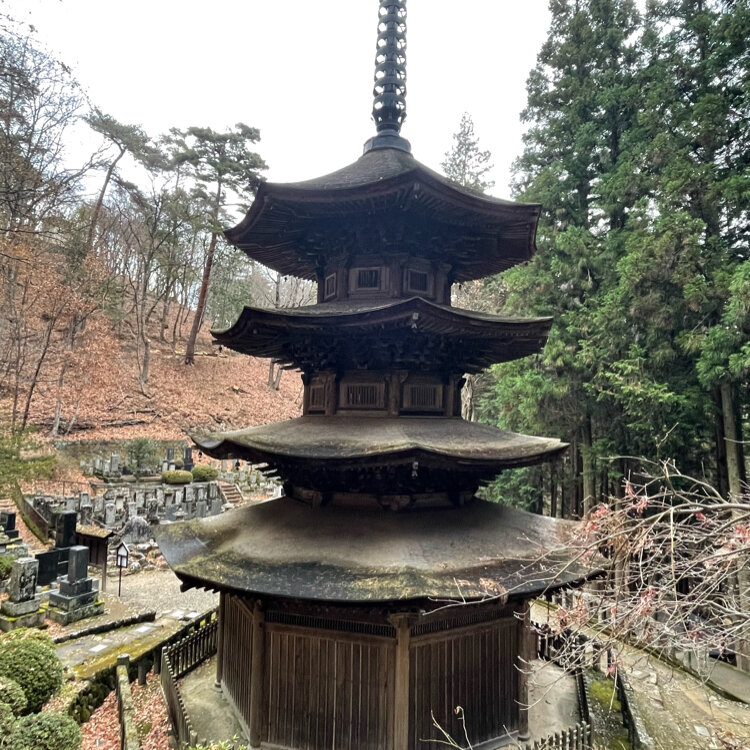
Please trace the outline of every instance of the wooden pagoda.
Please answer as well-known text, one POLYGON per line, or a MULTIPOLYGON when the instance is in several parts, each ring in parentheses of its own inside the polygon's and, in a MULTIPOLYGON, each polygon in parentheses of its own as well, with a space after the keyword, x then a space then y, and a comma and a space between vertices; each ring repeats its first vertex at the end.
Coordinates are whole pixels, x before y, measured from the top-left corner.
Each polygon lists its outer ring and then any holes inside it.
POLYGON ((518 320, 453 308, 450 285, 500 271, 532 257, 539 206, 498 200, 458 187, 416 161, 399 129, 405 116, 405 0, 380 0, 374 118, 378 129, 359 161, 326 177, 294 184, 264 183, 244 221, 225 234, 234 245, 278 272, 317 280, 318 304, 288 311, 246 308, 233 327, 213 334, 220 344, 253 356, 272 357, 303 372, 304 415, 289 422, 196 438, 197 445, 210 456, 262 462, 283 482, 285 497, 213 518, 168 526, 159 539, 165 556, 185 586, 207 587, 221 592, 217 679, 245 728, 252 747, 316 750, 415 750, 435 734, 431 716, 458 739, 464 735, 453 709, 464 707, 467 733, 476 747, 493 748, 527 735, 526 676, 519 664, 529 656, 528 600, 545 590, 575 583, 581 574, 571 565, 558 575, 539 562, 540 555, 564 541, 568 524, 475 499, 477 488, 504 469, 551 460, 566 447, 557 440, 510 433, 460 419, 460 396, 464 374, 542 350, 551 322, 549 318, 518 320))

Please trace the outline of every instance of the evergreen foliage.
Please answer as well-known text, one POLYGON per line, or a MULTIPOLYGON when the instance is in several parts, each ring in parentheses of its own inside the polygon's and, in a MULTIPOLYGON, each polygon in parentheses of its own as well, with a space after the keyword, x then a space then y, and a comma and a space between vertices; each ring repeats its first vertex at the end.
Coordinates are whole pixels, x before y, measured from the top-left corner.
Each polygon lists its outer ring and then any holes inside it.
POLYGON ((81 731, 75 720, 69 716, 50 712, 46 712, 23 717, 15 722, 8 743, 9 750, 77 750, 81 747, 82 737, 81 731))
POLYGON ((16 638, 3 638, 0 654, 0 676, 15 680, 23 691, 28 703, 22 713, 37 713, 46 702, 62 685, 62 666, 53 649, 42 639, 17 637, 16 638))
POLYGON ((190 484, 193 480, 193 474, 189 471, 176 469, 168 471, 162 473, 162 481, 167 484, 175 485, 190 484))
POLYGON ((482 418, 511 429, 558 436, 572 444, 562 467, 538 467, 502 477, 503 492, 528 504, 542 493, 561 496, 558 512, 583 513, 611 492, 621 493, 621 476, 639 468, 637 459, 602 460, 612 455, 675 458, 686 471, 714 482, 726 495, 733 476, 743 478, 742 429, 748 421, 748 366, 750 362, 750 147, 750 12, 747 1, 727 3, 716 0, 655 0, 641 17, 633 0, 553 0, 550 34, 528 79, 525 148, 516 163, 514 186, 519 199, 543 205, 534 261, 505 273, 504 313, 554 316, 555 323, 544 351, 539 357, 493 367, 493 384, 483 395, 482 418), (739 446, 734 464, 727 457, 726 444, 739 446), (722 411, 736 415, 734 435, 722 411))
POLYGON ((467 113, 463 113, 460 123, 459 129, 453 136, 453 146, 445 155, 445 160, 440 164, 447 178, 460 186, 483 192, 493 187, 494 182, 487 180, 485 176, 492 168, 490 151, 479 149, 479 140, 474 131, 473 118, 467 113))
POLYGON ((218 470, 214 467, 207 465, 198 464, 193 467, 191 471, 193 480, 199 482, 211 481, 217 479, 218 475, 218 470))
POLYGON ((150 470, 157 461, 158 447, 156 441, 145 437, 140 437, 129 440, 126 445, 126 451, 128 463, 128 467, 136 478, 139 479, 150 470))
POLYGON ((19 716, 25 711, 27 704, 27 700, 23 690, 19 684, 14 680, 8 677, 0 676, 0 694, 4 703, 8 705, 14 716, 19 716))

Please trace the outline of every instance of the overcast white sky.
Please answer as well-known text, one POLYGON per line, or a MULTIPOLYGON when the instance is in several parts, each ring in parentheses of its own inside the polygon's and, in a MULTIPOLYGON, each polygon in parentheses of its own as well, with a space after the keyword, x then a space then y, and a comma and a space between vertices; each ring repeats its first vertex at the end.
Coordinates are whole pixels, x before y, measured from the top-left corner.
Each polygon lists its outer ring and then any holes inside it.
MULTIPOLYGON (((0 0, 0 9, 36 27, 40 39, 73 69, 95 104, 124 123, 139 123, 154 137, 174 126, 199 125, 222 129, 241 121, 261 129, 260 153, 269 165, 268 180, 294 181, 322 175, 356 160, 374 130, 371 115, 378 0, 341 0, 334 2, 303 0, 0 0)), ((546 0, 408 0, 407 117, 402 134, 411 141, 415 158, 438 170, 464 110, 472 114, 481 146, 493 152, 495 195, 507 198, 511 162, 520 152, 522 127, 518 116, 525 103, 525 81, 546 36, 549 19, 546 0)))

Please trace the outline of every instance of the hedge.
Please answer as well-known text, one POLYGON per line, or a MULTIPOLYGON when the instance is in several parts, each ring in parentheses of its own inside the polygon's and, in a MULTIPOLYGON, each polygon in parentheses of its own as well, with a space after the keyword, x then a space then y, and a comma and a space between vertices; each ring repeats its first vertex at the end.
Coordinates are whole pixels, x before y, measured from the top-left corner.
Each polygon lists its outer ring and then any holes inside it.
POLYGON ((8 744, 9 750, 79 750, 82 740, 82 734, 78 725, 72 717, 65 715, 48 712, 23 717, 15 722, 8 744))
POLYGON ((4 639, 0 648, 0 675, 14 680, 20 685, 28 703, 21 713, 37 713, 46 702, 62 685, 62 666, 54 651, 43 642, 32 638, 26 639, 4 639))
POLYGON ((162 481, 167 484, 172 485, 180 485, 192 482, 193 476, 190 471, 178 470, 171 470, 162 473, 162 481))
POLYGON ((11 708, 7 703, 0 701, 0 748, 3 744, 3 738, 4 738, 10 735, 15 719, 14 713, 11 708))
POLYGON ((0 692, 1 700, 9 706, 14 716, 20 716, 25 711, 27 704, 27 700, 24 692, 22 688, 16 680, 4 676, 0 676, 0 692))
POLYGON ((198 482, 212 481, 218 478, 218 470, 213 466, 199 464, 194 466, 192 470, 192 476, 194 480, 198 482))

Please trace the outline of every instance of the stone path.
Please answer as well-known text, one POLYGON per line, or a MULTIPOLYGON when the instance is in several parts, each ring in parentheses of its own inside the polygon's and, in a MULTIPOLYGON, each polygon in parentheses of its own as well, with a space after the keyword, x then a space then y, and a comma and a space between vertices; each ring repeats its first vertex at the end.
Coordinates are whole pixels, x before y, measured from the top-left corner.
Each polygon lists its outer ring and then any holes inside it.
MULTIPOLYGON (((156 570, 136 574, 123 579, 122 596, 118 601, 117 595, 117 580, 110 580, 110 589, 105 598, 109 601, 116 600, 116 606, 111 608, 129 612, 144 611, 156 611, 156 621, 140 623, 100 634, 86 636, 60 644, 56 650, 64 665, 73 671, 77 677, 85 677, 105 667, 115 663, 118 653, 128 653, 134 658, 152 649, 163 640, 168 638, 190 620, 218 605, 218 595, 211 592, 199 591, 180 592, 180 583, 171 570, 156 570)), ((98 624, 97 617, 78 625, 98 624)))
MULTIPOLYGON (((671 666, 635 648, 623 647, 619 659, 632 688, 637 709, 652 740, 655 750, 750 750, 750 705, 724 698, 686 671, 671 666)), ((533 605, 532 620, 545 621, 545 607, 538 602, 533 605)), ((742 689, 741 680, 750 685, 750 677, 735 674, 737 690, 742 689)))
MULTIPOLYGON (((136 574, 123 577, 121 599, 124 603, 139 605, 144 609, 155 610, 158 617, 176 609, 196 610, 202 613, 218 606, 219 597, 216 593, 200 589, 191 589, 185 592, 180 591, 180 581, 169 568, 150 571, 143 571, 136 574)), ((108 582, 108 592, 117 595, 118 585, 118 578, 110 578, 108 582)))
POLYGON ((621 656, 621 660, 633 690, 638 710, 657 750, 687 749, 746 750, 750 747, 750 706, 724 698, 689 674, 666 664, 635 649, 625 648, 621 656))

